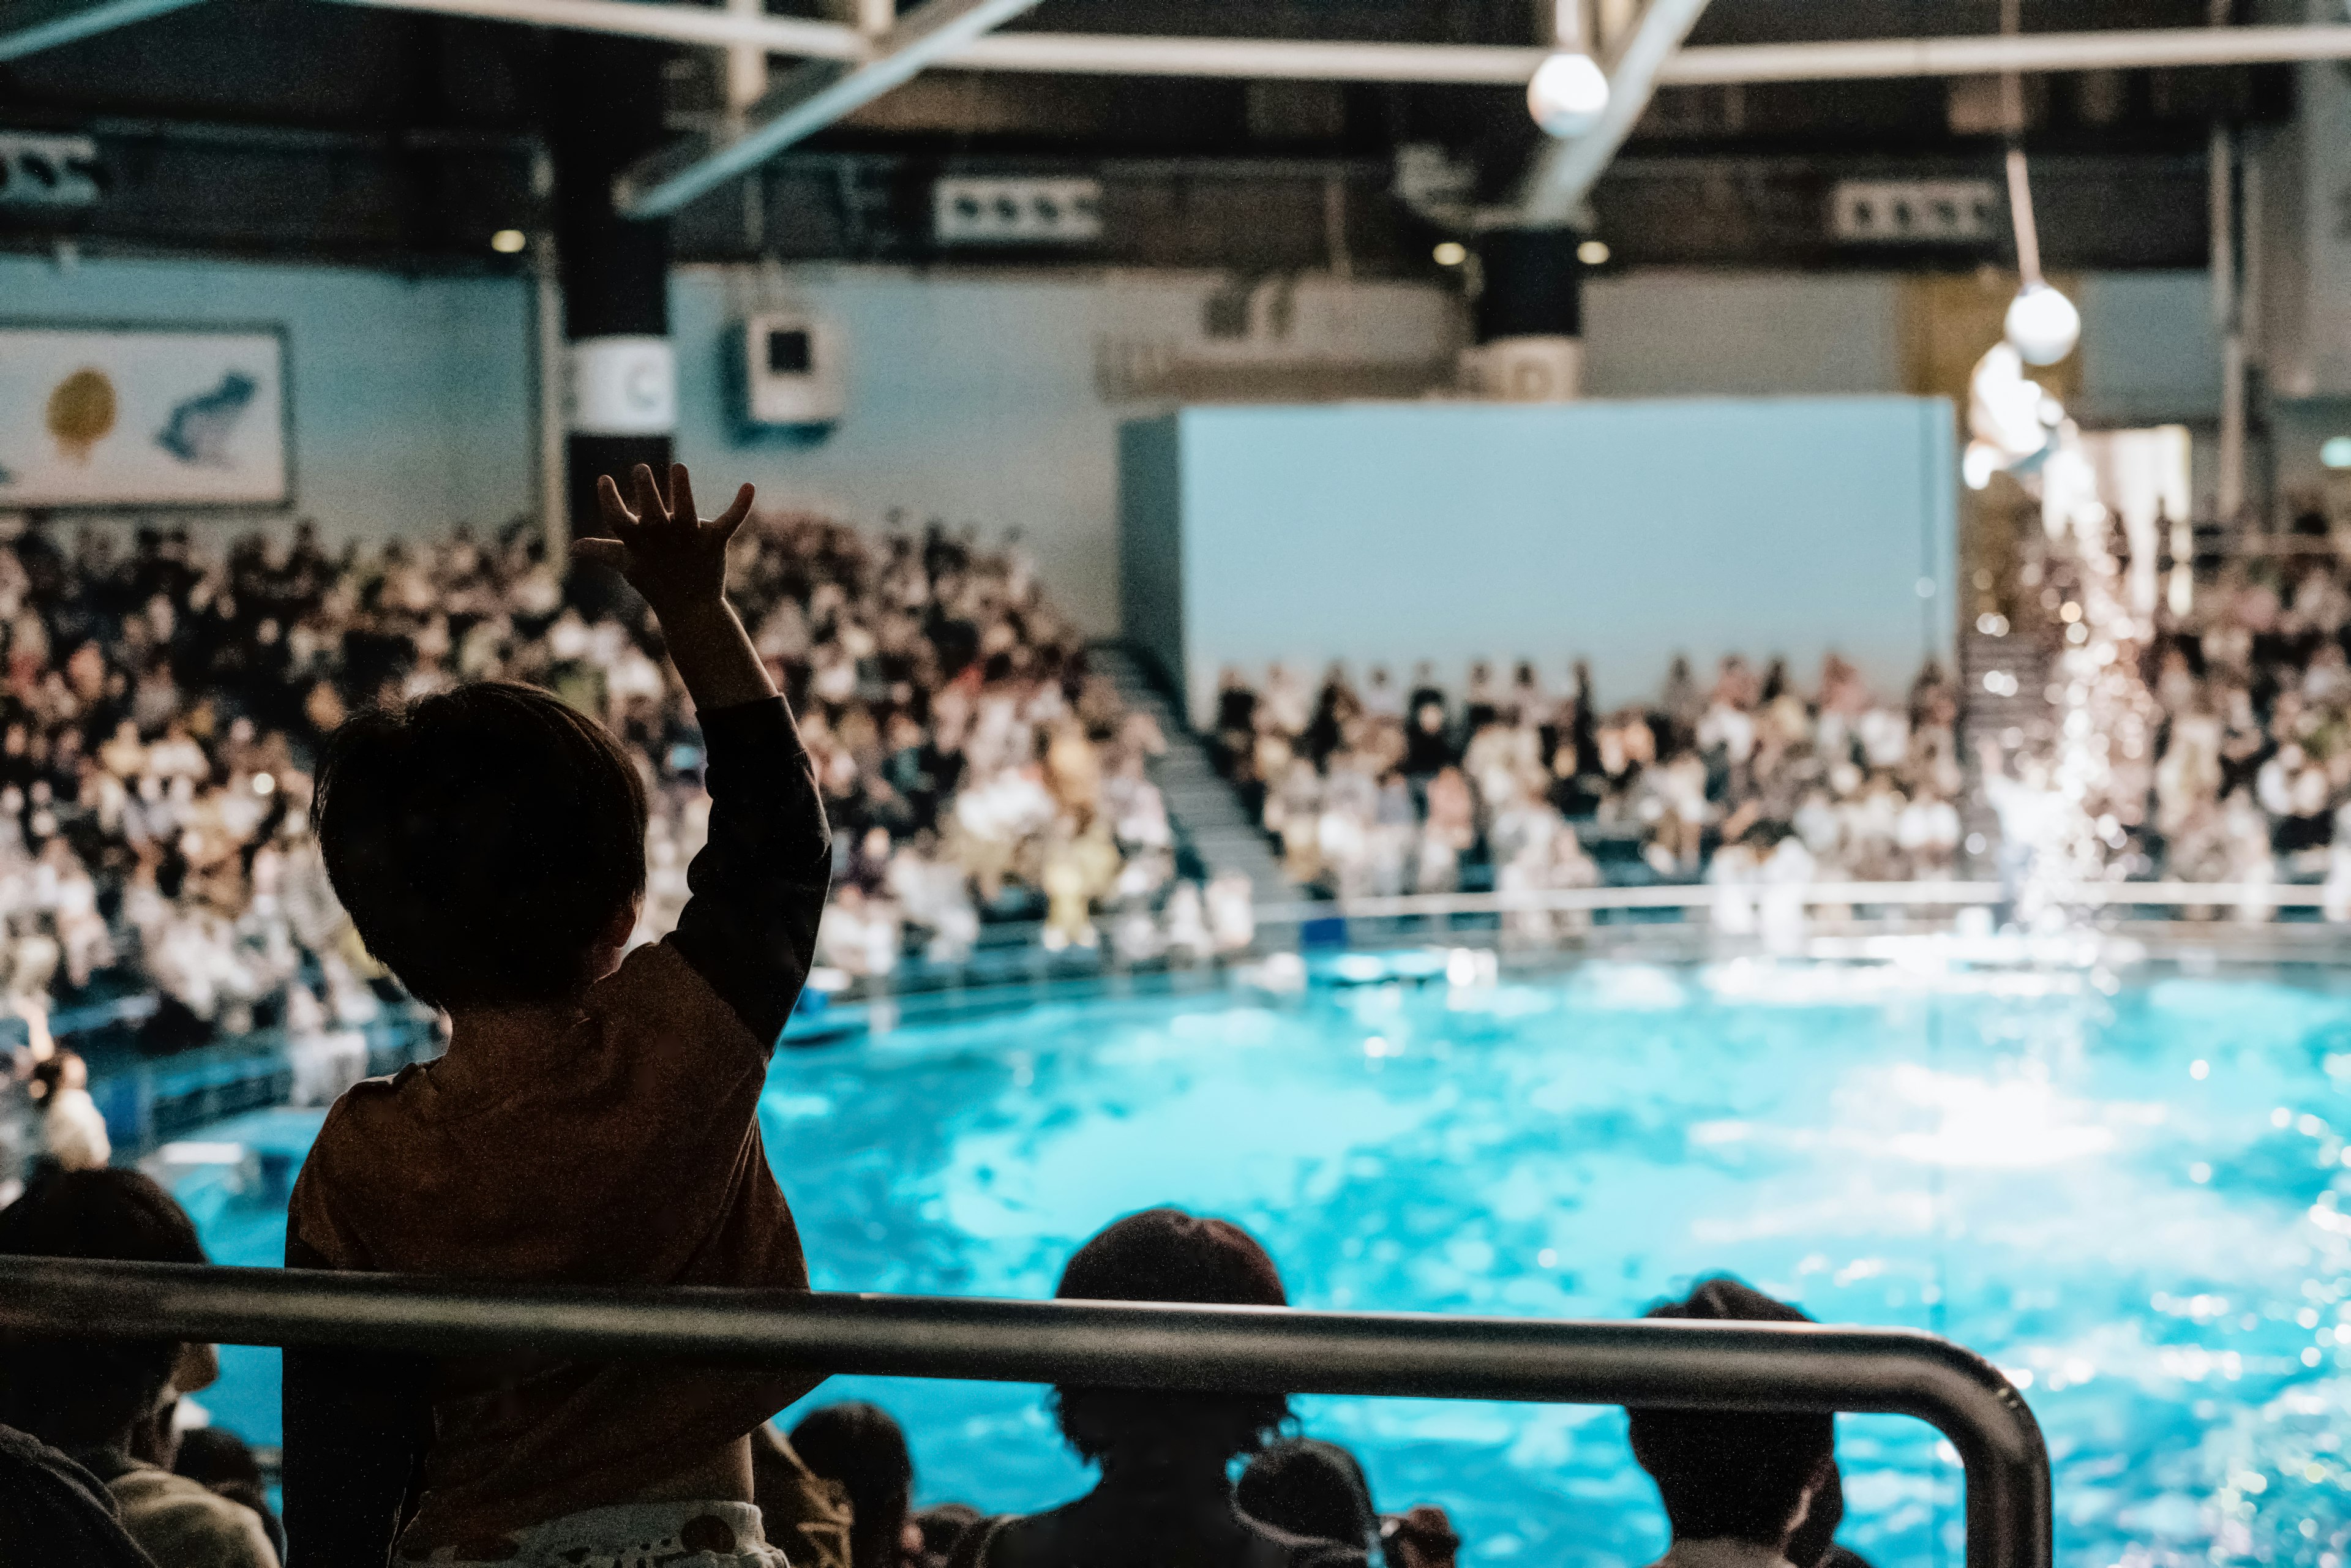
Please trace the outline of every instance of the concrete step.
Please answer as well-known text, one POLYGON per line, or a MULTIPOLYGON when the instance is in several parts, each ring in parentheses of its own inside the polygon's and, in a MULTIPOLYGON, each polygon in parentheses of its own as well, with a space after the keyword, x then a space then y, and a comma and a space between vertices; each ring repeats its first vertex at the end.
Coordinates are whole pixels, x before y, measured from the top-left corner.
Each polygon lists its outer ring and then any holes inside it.
POLYGON ((1248 877, 1259 902, 1283 902, 1296 896, 1267 838, 1217 768, 1206 741, 1192 730, 1186 718, 1125 646, 1105 642, 1089 649, 1089 665, 1110 681, 1129 710, 1147 714, 1157 722, 1169 746, 1166 753, 1148 764, 1149 776, 1160 789, 1179 841, 1197 856, 1211 876, 1235 871, 1248 877))

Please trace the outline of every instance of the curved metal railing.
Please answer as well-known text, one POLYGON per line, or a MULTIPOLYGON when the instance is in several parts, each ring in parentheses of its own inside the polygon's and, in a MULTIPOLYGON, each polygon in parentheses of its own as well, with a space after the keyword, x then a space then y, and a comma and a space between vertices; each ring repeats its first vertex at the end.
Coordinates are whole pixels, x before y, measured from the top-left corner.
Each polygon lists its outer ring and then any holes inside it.
POLYGON ((2051 1469, 2039 1427, 2014 1387, 1982 1357, 1939 1337, 1906 1330, 1667 1321, 1565 1322, 1268 1309, 1026 1301, 695 1289, 589 1289, 488 1285, 383 1275, 0 1258, 0 1330, 54 1336, 164 1338, 271 1345, 340 1345, 454 1355, 514 1346, 582 1357, 670 1356, 799 1365, 836 1373, 1209 1391, 1311 1393, 1709 1408, 1895 1413, 1926 1420, 1952 1442, 1965 1469, 1968 1568, 2048 1568, 2052 1555, 2051 1469))

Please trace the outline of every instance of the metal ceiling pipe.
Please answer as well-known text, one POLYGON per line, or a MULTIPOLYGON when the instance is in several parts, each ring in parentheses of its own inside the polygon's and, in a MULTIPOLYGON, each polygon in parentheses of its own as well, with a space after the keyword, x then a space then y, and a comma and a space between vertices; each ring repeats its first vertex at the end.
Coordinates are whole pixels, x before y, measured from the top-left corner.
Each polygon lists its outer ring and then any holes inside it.
MULTIPOLYGON (((2255 64, 2351 58, 2351 26, 2155 29, 1684 47, 1659 69, 1658 85, 1674 86, 2255 64)), ((960 44, 932 62, 934 68, 1038 73, 1410 82, 1523 87, 1546 51, 1541 47, 1019 32, 991 35, 960 44)), ((758 45, 771 53, 857 62, 874 57, 873 41, 847 26, 777 16, 747 17, 702 6, 626 0, 341 0, 345 3, 613 33, 714 47, 758 45)))
POLYGON ((956 47, 1031 8, 1039 0, 928 0, 874 42, 872 57, 851 67, 831 61, 807 61, 784 77, 743 120, 715 138, 689 140, 658 152, 622 171, 612 185, 613 204, 625 216, 639 219, 664 217, 731 178, 749 172, 772 155, 907 81, 956 47))
POLYGON ((1698 47, 1683 50, 1659 76, 1666 85, 1713 85, 1753 82, 1988 75, 2004 73, 2240 65, 2351 58, 2351 26, 2325 26, 2144 29, 1788 44, 1698 47))
POLYGON ((0 10, 0 61, 5 61, 167 13, 193 4, 195 0, 16 0, 0 10))
POLYGON ((872 40, 842 25, 773 16, 751 16, 694 5, 642 3, 638 0, 344 0, 362 5, 641 37, 709 47, 758 47, 778 55, 858 61, 874 54, 872 40))
POLYGON ((1290 79, 1346 80, 1523 86, 1548 51, 1542 47, 1076 34, 1022 32, 993 35, 966 46, 940 62, 944 68, 1018 72, 1290 79))
POLYGON ((1609 68, 1609 100, 1597 126, 1583 136, 1545 144, 1525 183, 1517 222, 1534 227, 1574 223, 1590 193, 1649 104, 1664 72, 1674 63, 1684 40, 1704 10, 1708 0, 1649 0, 1609 68))

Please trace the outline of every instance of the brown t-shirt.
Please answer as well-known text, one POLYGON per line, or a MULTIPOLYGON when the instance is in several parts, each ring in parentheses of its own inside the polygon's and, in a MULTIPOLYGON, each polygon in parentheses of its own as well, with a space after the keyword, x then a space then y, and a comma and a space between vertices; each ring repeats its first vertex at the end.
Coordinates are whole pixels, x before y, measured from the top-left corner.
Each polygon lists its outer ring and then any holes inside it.
MULTIPOLYGON (((441 1061, 355 1086, 330 1111, 296 1185, 288 1215, 289 1265, 537 1283, 728 1286, 807 1290, 809 1279, 790 1212, 768 1166, 756 1115, 769 1050, 805 977, 830 863, 821 809, 781 700, 704 715, 713 804, 710 841, 688 873, 695 896, 671 939, 634 950, 566 1024, 488 1026, 468 1018, 441 1061)), ((590 1363, 521 1352, 436 1363, 419 1493, 401 1540, 404 1550, 483 1542, 571 1511, 622 1501, 757 1426, 820 1381, 820 1374, 643 1361, 590 1363)), ((289 1529, 294 1505, 297 1376, 288 1367, 289 1529)))

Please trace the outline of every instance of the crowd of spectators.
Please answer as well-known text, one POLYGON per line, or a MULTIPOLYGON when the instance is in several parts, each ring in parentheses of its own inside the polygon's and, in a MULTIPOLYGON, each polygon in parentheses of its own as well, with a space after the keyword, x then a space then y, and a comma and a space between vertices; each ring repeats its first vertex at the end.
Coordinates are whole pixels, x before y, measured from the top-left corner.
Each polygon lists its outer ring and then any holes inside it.
MULTIPOLYGON (((706 816, 697 735, 655 629, 634 599, 599 571, 559 573, 530 536, 447 538, 329 551, 308 528, 209 550, 183 532, 142 531, 125 545, 96 531, 65 543, 35 528, 0 544, 0 999, 18 1015, 119 991, 159 994, 147 1041, 168 1048, 271 1023, 347 1029, 373 1018, 388 994, 335 900, 308 830, 309 776, 321 741, 349 713, 497 675, 544 685, 603 721, 636 758, 652 799, 649 894, 638 939, 659 937, 674 919, 706 816)), ((888 971, 912 946, 950 961, 970 953, 987 920, 1042 921, 1048 946, 1094 945, 1101 911, 1123 912, 1131 945, 1207 944, 1198 890, 1187 887, 1162 923, 1176 861, 1165 810, 1142 763, 1165 742, 1087 667, 1082 639, 1048 603, 1018 546, 989 550, 938 527, 872 539, 821 517, 756 517, 737 549, 737 601, 759 649, 795 704, 841 852, 820 957, 852 975, 888 971)))
POLYGON ((1479 661, 1457 698, 1424 663, 1406 686, 1375 666, 1359 685, 1343 666, 1332 666, 1316 688, 1278 664, 1259 685, 1228 670, 1218 691, 1215 739, 1224 771, 1250 800, 1294 880, 1343 897, 1476 888, 1531 892, 1635 879, 1886 881, 1953 876, 1962 844, 1957 693, 1938 664, 1928 664, 1899 696, 1876 695, 1852 664, 1832 655, 1808 695, 1777 660, 1762 670, 1732 655, 1703 685, 1679 659, 1656 698, 1604 709, 1581 663, 1563 689, 1549 688, 1532 663, 1520 662, 1506 677, 1479 661), (1592 846, 1623 843, 1635 851, 1628 864, 1603 867, 1592 846))
MULTIPOLYGON (((784 1431, 762 1425, 753 1448, 753 1492, 769 1541, 795 1568, 1092 1568, 1191 1563, 1265 1568, 1452 1568, 1462 1544, 1443 1508, 1428 1503, 1383 1512, 1358 1461, 1342 1446, 1301 1435, 1283 1395, 1175 1394, 1067 1385, 1053 1390, 1050 1406, 1063 1441, 1101 1474, 1088 1494, 1042 1514, 991 1515, 968 1501, 914 1508, 915 1475, 905 1434, 888 1413, 865 1402, 821 1406, 784 1431)), ((219 1374, 210 1344, 13 1338, 0 1344, 0 1552, 9 1562, 71 1561, 120 1568, 280 1568, 289 1546, 250 1448, 202 1417, 196 1398, 219 1374)), ((1844 1510, 1828 1416, 1632 1409, 1633 1455, 1655 1482, 1673 1538, 1661 1568, 1866 1568, 1834 1540, 1844 1510)), ((1071 1255, 1055 1294, 1062 1300, 1280 1307, 1289 1297, 1277 1266, 1254 1237, 1230 1222, 1157 1207, 1116 1220, 1071 1255)), ((49 1171, 0 1214, 0 1255, 200 1263, 206 1258, 189 1216, 152 1180, 132 1170, 49 1171)), ((1661 1318, 1801 1322, 1804 1314, 1725 1277, 1651 1311, 1661 1318)))
POLYGON ((2351 916, 2351 574, 2331 555, 2279 573, 2230 570, 2199 593, 2191 612, 2166 618, 2141 661, 2158 718, 2152 745, 2126 743, 2109 752, 2111 808, 2141 872, 2184 883, 2326 882, 2334 918, 2351 916))

